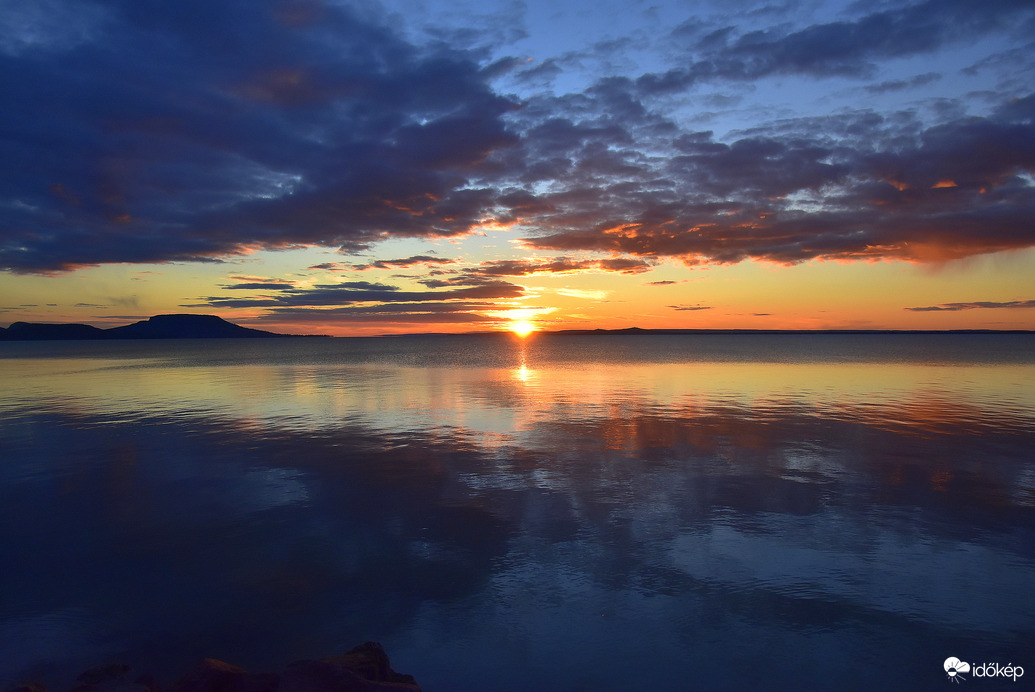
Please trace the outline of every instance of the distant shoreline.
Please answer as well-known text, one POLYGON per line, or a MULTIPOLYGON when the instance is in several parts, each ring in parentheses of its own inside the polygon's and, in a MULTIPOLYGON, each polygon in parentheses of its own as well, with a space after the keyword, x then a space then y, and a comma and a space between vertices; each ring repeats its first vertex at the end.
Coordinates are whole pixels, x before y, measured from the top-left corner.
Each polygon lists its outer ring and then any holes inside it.
MULTIPOLYGON (((1035 335, 1035 330, 999 330, 977 329, 927 330, 913 330, 873 329, 869 330, 849 329, 701 329, 647 329, 634 327, 618 329, 592 329, 538 330, 522 338, 565 336, 609 336, 706 335, 901 335, 933 335, 944 334, 949 335, 972 334, 1003 335, 1008 334, 1035 335)), ((432 337, 480 336, 514 335, 506 330, 469 332, 431 332, 386 334, 371 336, 335 337, 331 338, 432 337)))
POLYGON ((727 335, 741 334, 755 335, 799 334, 803 335, 822 334, 847 335, 862 334, 1035 334, 1035 330, 998 330, 976 329, 926 330, 864 329, 686 329, 644 329, 634 328, 607 330, 602 329, 586 330, 560 330, 541 333, 547 334, 566 335, 706 335, 714 334, 727 335))
MULTIPOLYGON (((427 332, 335 337, 328 335, 301 335, 272 332, 239 326, 214 315, 175 314, 155 316, 132 324, 104 329, 81 323, 42 323, 14 322, 7 329, 0 327, 0 342, 29 341, 87 341, 177 339, 247 338, 327 338, 440 337, 501 335, 513 335, 507 330, 460 332, 427 332)), ((681 329, 628 327, 619 329, 584 329, 540 330, 522 338, 572 336, 744 335, 960 335, 968 334, 995 335, 1015 334, 1026 335, 1035 334, 1035 330, 952 329, 942 330, 882 329, 713 329, 705 328, 681 329)))

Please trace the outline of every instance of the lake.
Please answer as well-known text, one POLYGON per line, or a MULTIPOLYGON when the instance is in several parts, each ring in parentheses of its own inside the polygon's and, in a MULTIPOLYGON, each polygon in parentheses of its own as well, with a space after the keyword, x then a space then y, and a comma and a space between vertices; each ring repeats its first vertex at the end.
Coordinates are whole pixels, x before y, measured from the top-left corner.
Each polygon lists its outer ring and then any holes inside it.
MULTIPOLYGON (((383 642, 396 670, 414 675, 425 691, 935 689, 954 683, 942 668, 946 658, 1024 667, 1029 685, 1035 672, 1035 336, 1016 334, 835 334, 570 336, 486 335, 319 339, 0 343, 0 687, 31 677, 65 690, 86 667, 119 660, 168 682, 206 656, 256 670, 279 670, 293 660, 337 654, 368 639, 383 642)), ((999 681, 967 675, 970 689, 1008 689, 999 681)))

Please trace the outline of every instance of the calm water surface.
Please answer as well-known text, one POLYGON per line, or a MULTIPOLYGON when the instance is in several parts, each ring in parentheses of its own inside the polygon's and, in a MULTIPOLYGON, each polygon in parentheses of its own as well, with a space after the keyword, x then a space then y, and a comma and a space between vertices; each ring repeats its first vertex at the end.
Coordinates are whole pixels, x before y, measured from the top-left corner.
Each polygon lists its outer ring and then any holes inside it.
POLYGON ((426 690, 942 689, 945 658, 1025 666, 1026 678, 1010 685, 973 678, 966 683, 980 689, 1022 689, 1035 679, 1035 338, 1023 335, 535 336, 527 340, 503 335, 361 339, 0 343, 0 687, 33 677, 65 690, 84 668, 116 659, 168 681, 206 655, 258 670, 279 670, 292 660, 330 655, 372 638, 385 644, 396 669, 413 674, 426 690))

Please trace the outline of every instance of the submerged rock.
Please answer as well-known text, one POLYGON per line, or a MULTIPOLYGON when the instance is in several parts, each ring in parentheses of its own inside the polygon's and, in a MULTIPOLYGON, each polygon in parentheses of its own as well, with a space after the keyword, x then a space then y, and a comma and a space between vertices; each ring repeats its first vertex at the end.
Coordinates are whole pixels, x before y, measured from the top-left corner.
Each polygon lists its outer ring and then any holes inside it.
POLYGON ((341 665, 369 681, 400 683, 417 685, 412 675, 398 673, 391 669, 389 659, 382 645, 376 642, 366 642, 341 655, 328 657, 320 660, 341 665))
POLYGON ((283 675, 280 692, 421 692, 412 676, 395 672, 391 669, 388 657, 382 646, 375 642, 367 642, 343 654, 316 660, 297 661, 289 665, 283 675))
POLYGON ((79 675, 76 680, 87 685, 98 685, 110 681, 123 680, 130 668, 128 665, 115 663, 90 669, 79 675))
POLYGON ((280 676, 274 673, 252 673, 234 665, 215 659, 203 659, 195 668, 175 682, 171 688, 172 692, 276 692, 280 682, 280 676))
POLYGON ((46 686, 38 682, 29 682, 20 684, 8 691, 10 692, 47 692, 46 686))
MULTIPOLYGON (((343 654, 318 659, 297 661, 289 664, 283 673, 251 672, 232 664, 215 659, 204 659, 165 690, 169 692, 422 692, 413 677, 393 671, 384 648, 378 642, 367 642, 343 654)), ((77 677, 78 684, 71 692, 162 692, 163 688, 150 674, 139 675, 132 683, 126 677, 131 667, 121 664, 110 664, 90 669, 77 677)), ((47 692, 47 688, 39 682, 28 682, 5 692, 47 692)))

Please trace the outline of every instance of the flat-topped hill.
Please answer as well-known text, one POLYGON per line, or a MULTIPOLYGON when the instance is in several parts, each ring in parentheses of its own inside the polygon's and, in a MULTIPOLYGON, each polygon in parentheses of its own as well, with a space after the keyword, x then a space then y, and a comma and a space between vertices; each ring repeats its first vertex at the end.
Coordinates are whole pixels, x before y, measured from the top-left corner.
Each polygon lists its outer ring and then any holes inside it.
POLYGON ((257 338, 272 338, 290 336, 282 334, 244 327, 229 322, 215 315, 175 314, 157 315, 132 324, 107 329, 103 329, 83 324, 54 324, 15 322, 5 330, 0 330, 0 340, 12 341, 35 340, 95 340, 118 339, 257 338))

